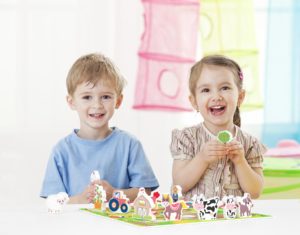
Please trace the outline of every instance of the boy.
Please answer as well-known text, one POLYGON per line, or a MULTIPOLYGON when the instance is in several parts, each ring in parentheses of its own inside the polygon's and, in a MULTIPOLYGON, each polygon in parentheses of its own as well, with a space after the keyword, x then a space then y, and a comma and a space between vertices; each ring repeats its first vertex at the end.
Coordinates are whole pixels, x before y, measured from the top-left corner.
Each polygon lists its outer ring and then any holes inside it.
POLYGON ((100 54, 90 54, 81 57, 74 63, 69 72, 67 78, 67 87, 68 91, 67 102, 71 109, 77 111, 80 121, 80 129, 75 129, 70 135, 59 141, 53 150, 49 160, 40 196, 43 197, 60 192, 65 192, 69 195, 70 199, 69 203, 90 203, 94 196, 95 184, 101 184, 106 191, 107 199, 111 198, 114 190, 122 190, 132 202, 136 196, 140 187, 145 187, 149 192, 159 186, 156 178, 146 157, 141 143, 135 138, 126 132, 115 127, 109 128, 109 121, 112 117, 115 109, 119 108, 122 102, 123 97, 122 92, 125 82, 111 61, 106 57, 100 54), (101 180, 90 183, 90 176, 93 170, 98 170, 101 176, 101 180))

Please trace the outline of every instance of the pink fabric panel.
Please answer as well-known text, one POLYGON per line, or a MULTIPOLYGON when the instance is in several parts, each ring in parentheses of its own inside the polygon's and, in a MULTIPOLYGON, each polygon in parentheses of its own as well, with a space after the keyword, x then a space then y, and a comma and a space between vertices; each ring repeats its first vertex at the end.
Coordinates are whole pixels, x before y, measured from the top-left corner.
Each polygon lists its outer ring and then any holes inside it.
POLYGON ((192 109, 191 105, 188 99, 189 94, 187 78, 189 70, 193 63, 181 63, 165 61, 161 61, 145 59, 141 57, 140 60, 140 68, 138 74, 138 82, 135 96, 136 98, 134 108, 137 109, 159 110, 174 111, 191 111, 192 109))
POLYGON ((144 14, 145 30, 141 40, 140 52, 147 52, 153 54, 173 55, 174 56, 189 59, 194 59, 196 55, 198 24, 198 18, 199 12, 198 1, 175 1, 171 4, 172 1, 163 1, 161 0, 160 3, 155 3, 158 1, 144 1, 144 14), (176 4, 176 2, 181 2, 181 4, 176 4), (162 2, 168 2, 165 4, 162 2), (190 3, 194 2, 194 4, 190 3))
POLYGON ((191 111, 192 109, 188 99, 189 92, 188 87, 188 78, 190 69, 195 61, 197 46, 198 23, 199 7, 198 0, 176 0, 172 1, 168 0, 142 0, 145 11, 145 30, 142 36, 139 52, 139 63, 134 109, 164 110, 169 111, 191 111))

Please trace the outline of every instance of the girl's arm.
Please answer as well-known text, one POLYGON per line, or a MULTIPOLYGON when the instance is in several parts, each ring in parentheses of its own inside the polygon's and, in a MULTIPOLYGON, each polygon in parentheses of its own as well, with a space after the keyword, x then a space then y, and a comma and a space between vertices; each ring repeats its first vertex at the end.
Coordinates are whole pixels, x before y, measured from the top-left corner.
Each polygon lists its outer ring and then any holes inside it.
POLYGON ((237 164, 235 164, 235 168, 239 183, 244 192, 246 192, 250 193, 252 199, 253 198, 254 199, 259 197, 263 189, 264 182, 263 177, 263 172, 261 168, 256 168, 252 169, 247 162, 245 158, 244 157, 244 161, 242 161, 237 164))
POLYGON ((184 193, 188 191, 193 188, 195 184, 199 182, 200 179, 204 173, 208 165, 199 157, 196 157, 199 155, 196 155, 193 159, 189 160, 174 160, 173 163, 172 172, 173 184, 176 185, 180 185, 182 188, 182 192, 184 193))
POLYGON ((209 165, 217 160, 225 157, 227 152, 225 145, 216 140, 210 140, 204 144, 199 152, 195 156, 195 157, 190 160, 173 160, 173 168, 172 172, 173 180, 173 184, 182 186, 182 192, 184 193, 188 191, 193 188, 195 184, 199 182, 200 178, 202 177, 206 170, 209 165))
POLYGON ((234 163, 236 174, 240 185, 244 192, 250 193, 251 197, 254 198, 258 198, 260 195, 262 191, 264 183, 263 176, 263 172, 261 168, 253 168, 249 165, 245 156, 244 148, 240 142, 234 140, 231 143, 227 144, 228 150, 228 156, 230 160, 234 163))
POLYGON ((182 186, 182 192, 184 193, 190 190, 198 182, 205 172, 208 166, 219 159, 226 157, 227 151, 225 145, 216 140, 211 140, 204 144, 200 151, 195 156, 195 157, 189 160, 174 160, 173 163, 172 175, 173 177, 173 184, 182 186))

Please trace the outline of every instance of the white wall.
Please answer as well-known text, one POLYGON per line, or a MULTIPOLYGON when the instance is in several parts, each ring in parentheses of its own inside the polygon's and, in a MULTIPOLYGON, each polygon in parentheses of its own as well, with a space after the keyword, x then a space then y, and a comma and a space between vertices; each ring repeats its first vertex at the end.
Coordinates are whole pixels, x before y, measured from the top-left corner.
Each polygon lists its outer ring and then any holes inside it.
MULTIPOLYGON (((200 121, 196 113, 177 113, 142 111, 137 111, 132 109, 138 61, 137 54, 141 34, 143 30, 142 6, 139 0, 122 1, 112 0, 54 0, 0 0, 0 27, 1 33, 0 42, 0 92, 1 96, 0 103, 1 114, 0 119, 0 202, 14 201, 21 203, 38 200, 41 183, 50 151, 53 145, 61 138, 70 133, 73 128, 78 127, 77 115, 68 108, 65 101, 66 90, 65 85, 65 80, 68 70, 74 61, 81 55, 97 51, 104 53, 111 58, 118 66, 128 82, 122 107, 116 113, 111 124, 134 134, 141 140, 155 172, 160 182, 162 191, 167 191, 171 183, 171 169, 172 161, 169 149, 172 129, 191 125, 200 121)), ((255 128, 245 125, 251 132, 260 133, 255 128)), ((250 113, 245 115, 244 119, 252 120, 250 113)), ((257 117, 256 113, 252 116, 257 117)))

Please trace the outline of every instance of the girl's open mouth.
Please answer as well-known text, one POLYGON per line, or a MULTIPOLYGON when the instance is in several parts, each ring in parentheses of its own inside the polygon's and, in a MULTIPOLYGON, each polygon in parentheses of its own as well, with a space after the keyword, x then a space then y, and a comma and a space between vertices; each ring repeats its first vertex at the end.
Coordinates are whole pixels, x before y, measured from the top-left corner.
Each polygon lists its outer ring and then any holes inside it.
POLYGON ((209 110, 213 115, 217 116, 222 115, 225 111, 226 107, 224 106, 213 106, 209 108, 209 110))

